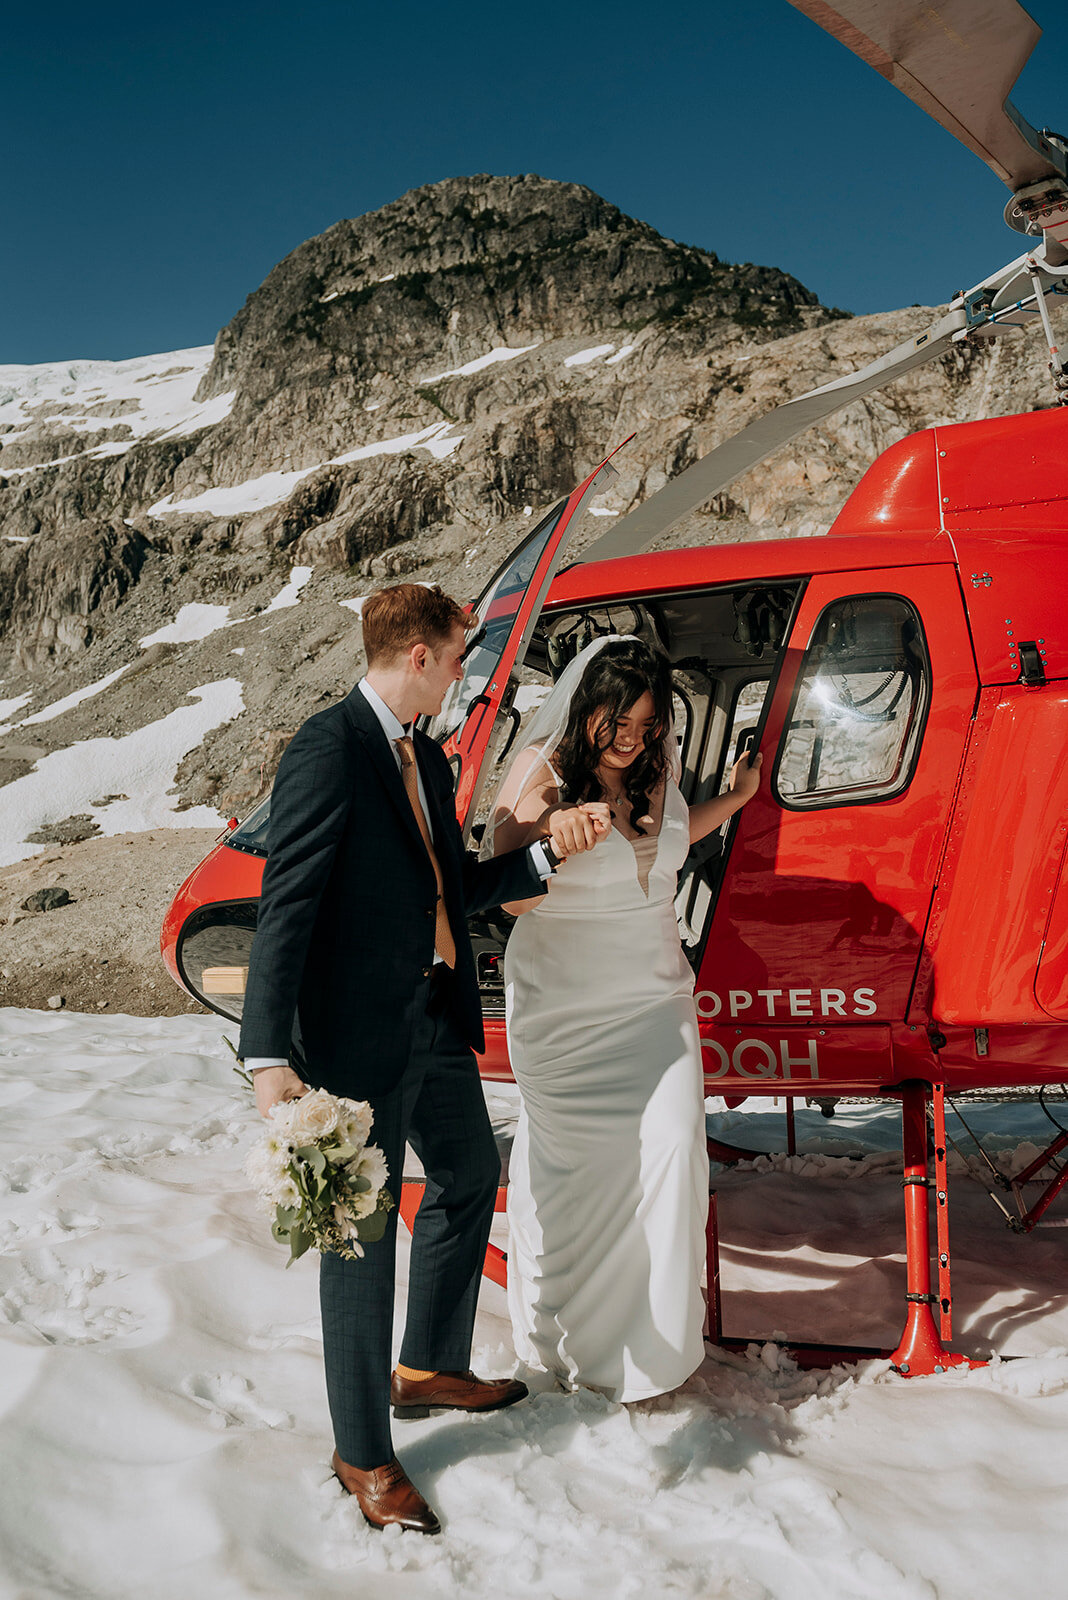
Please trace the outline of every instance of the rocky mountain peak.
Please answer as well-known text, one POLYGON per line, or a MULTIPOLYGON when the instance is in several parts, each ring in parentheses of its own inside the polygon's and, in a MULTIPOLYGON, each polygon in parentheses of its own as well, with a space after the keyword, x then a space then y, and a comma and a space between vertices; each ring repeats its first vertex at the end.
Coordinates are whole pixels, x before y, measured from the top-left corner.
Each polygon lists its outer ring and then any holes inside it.
POLYGON ((524 176, 455 178, 417 189, 375 212, 338 224, 298 247, 273 270, 216 340, 214 358, 196 394, 201 402, 231 391, 237 398, 222 437, 270 428, 301 436, 284 464, 303 465, 308 451, 334 448, 338 411, 387 404, 399 387, 419 386, 434 404, 427 373, 461 366, 491 346, 540 345, 548 340, 662 330, 687 321, 718 323, 759 340, 781 335, 828 316, 805 286, 778 269, 724 264, 712 253, 668 240, 580 185, 524 176))

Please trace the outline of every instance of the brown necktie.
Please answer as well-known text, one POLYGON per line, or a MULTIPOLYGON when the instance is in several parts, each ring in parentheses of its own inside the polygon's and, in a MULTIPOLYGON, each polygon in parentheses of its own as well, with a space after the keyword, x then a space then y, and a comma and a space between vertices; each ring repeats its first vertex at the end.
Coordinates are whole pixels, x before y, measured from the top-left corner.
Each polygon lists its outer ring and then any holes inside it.
POLYGON ((439 862, 434 849, 428 823, 419 797, 417 772, 413 741, 406 735, 395 740, 400 753, 403 784, 434 870, 437 888, 435 939, 435 951, 450 968, 454 968, 456 961, 456 947, 449 921, 443 893, 443 880, 439 862))

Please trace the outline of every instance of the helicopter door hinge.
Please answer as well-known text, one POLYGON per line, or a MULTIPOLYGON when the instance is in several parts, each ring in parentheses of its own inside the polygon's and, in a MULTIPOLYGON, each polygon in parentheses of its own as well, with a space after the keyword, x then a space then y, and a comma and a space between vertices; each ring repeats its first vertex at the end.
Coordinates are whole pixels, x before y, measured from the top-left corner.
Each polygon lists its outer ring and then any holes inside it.
POLYGON ((974 1030, 975 1047, 977 1056, 984 1057, 988 1055, 989 1051, 989 1032, 987 1028, 983 1027, 979 1027, 974 1030))
POLYGON ((971 573, 971 582, 973 587, 977 588, 981 586, 990 587, 993 581, 992 575, 986 572, 981 574, 977 573, 971 573))
POLYGON ((1042 641, 1021 641, 1018 647, 1020 664, 1020 682, 1026 686, 1042 686, 1047 682, 1045 668, 1045 650, 1041 648, 1042 641))

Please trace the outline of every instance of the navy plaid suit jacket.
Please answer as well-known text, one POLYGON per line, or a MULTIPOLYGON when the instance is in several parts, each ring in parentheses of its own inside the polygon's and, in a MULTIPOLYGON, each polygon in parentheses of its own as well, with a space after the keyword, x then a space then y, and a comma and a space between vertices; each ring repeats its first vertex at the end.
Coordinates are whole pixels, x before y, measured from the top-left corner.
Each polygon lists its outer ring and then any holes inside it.
MULTIPOLYGON (((300 1075, 315 1086, 360 1099, 384 1093, 399 1081, 408 1059, 417 997, 433 963, 437 883, 388 740, 362 693, 355 687, 343 701, 305 721, 283 754, 272 794, 266 866, 245 996, 239 1051, 241 1057, 289 1056, 300 1075)), ((453 993, 454 1017, 471 1048, 484 1048, 482 1016, 465 916, 545 891, 526 848, 482 863, 465 851, 455 816, 451 769, 438 744, 416 730, 414 738, 457 954, 453 993)))

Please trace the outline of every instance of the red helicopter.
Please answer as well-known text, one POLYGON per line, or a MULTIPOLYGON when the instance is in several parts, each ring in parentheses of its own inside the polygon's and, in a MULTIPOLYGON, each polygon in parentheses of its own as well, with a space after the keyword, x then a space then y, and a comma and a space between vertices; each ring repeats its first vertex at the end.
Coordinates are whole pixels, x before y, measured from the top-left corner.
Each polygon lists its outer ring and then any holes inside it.
MULTIPOLYGON (((954 301, 935 325, 865 369, 783 405, 695 463, 562 567, 569 539, 587 502, 606 487, 611 457, 538 523, 481 595, 464 678, 429 727, 456 770, 457 816, 475 842, 528 709, 577 651, 600 632, 638 634, 671 659, 684 793, 692 803, 719 791, 739 753, 763 751, 766 779, 756 799, 692 852, 679 881, 676 915, 694 973, 709 1094, 786 1096, 791 1142, 793 1097, 893 1096, 902 1102, 907 1265, 906 1325, 895 1351, 790 1346, 809 1363, 881 1353, 907 1376, 938 1371, 967 1359, 952 1352, 945 1095, 1061 1083, 1068 1044, 1068 762, 1068 412, 1062 409, 925 430, 888 449, 869 469, 826 536, 642 553, 643 548, 805 427, 955 345, 1036 324, 1044 329, 1057 400, 1068 400, 1068 377, 1057 352, 1046 300, 1068 286, 1068 141, 1031 128, 1005 99, 1041 32, 1014 0, 946 0, 934 33, 921 0, 793 0, 800 8, 900 87, 995 169, 1012 191, 1005 218, 1029 239, 1026 253, 954 301), (937 1290, 932 1290, 929 1209, 935 1194, 937 1290)), ((223 1016, 239 1020, 265 854, 270 798, 229 829, 177 892, 162 929, 162 953, 175 982, 223 1016)), ((486 1023, 485 1079, 509 1080, 501 959, 511 920, 504 914, 471 922, 486 1023)), ((1014 1183, 1025 1232, 1068 1181, 1066 1131, 1014 1183), (1041 1199, 1025 1210, 1021 1184, 1046 1172, 1041 1199)), ((708 1225, 709 1332, 722 1338, 714 1195, 708 1225)), ((422 1194, 405 1183, 400 1210, 410 1222, 422 1194)), ((505 1258, 491 1246, 485 1271, 503 1283, 505 1258)), ((710 1140, 710 1153, 721 1161, 745 1154, 710 1140)))

